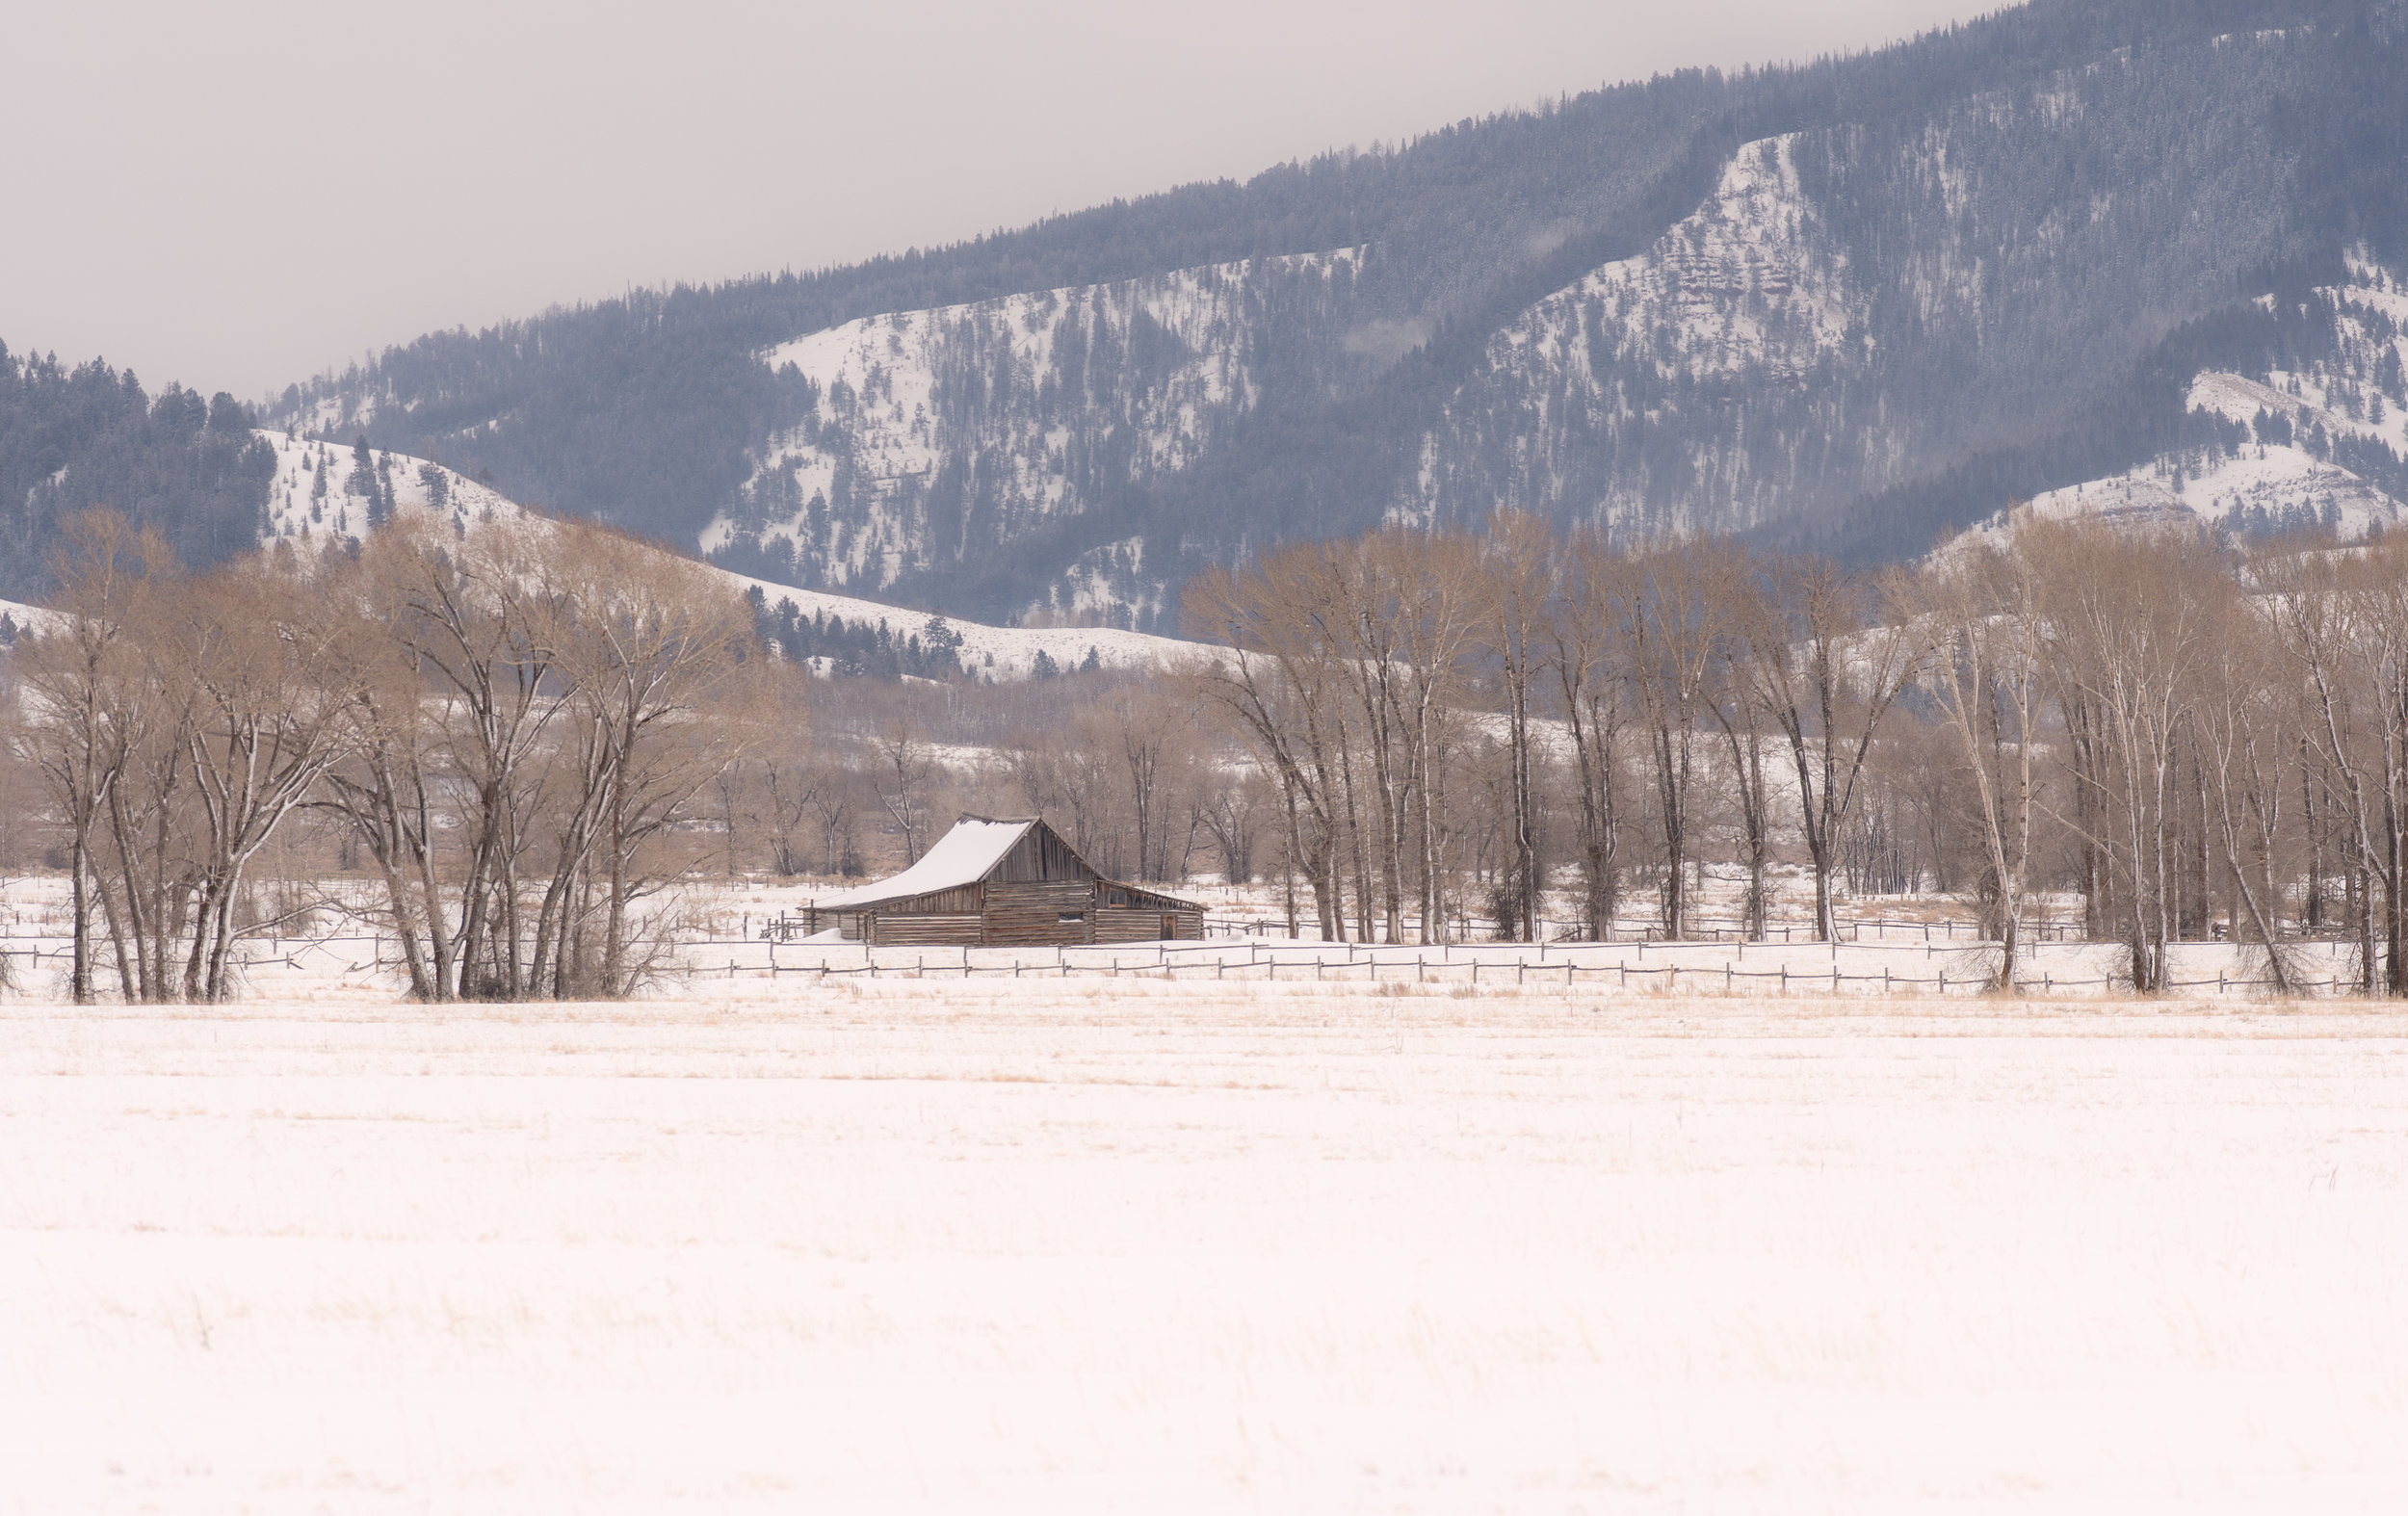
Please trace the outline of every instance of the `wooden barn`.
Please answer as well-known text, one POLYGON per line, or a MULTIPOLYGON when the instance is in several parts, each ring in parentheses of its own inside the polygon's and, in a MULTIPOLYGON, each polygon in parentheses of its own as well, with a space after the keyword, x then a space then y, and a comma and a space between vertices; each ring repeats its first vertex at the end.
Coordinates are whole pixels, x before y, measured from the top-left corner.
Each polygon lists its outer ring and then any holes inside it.
POLYGON ((837 926, 845 940, 891 946, 1062 946, 1202 939, 1202 907, 1196 903, 1106 879, 1039 818, 1002 820, 966 815, 918 861, 892 878, 821 898, 809 909, 811 930, 837 926))

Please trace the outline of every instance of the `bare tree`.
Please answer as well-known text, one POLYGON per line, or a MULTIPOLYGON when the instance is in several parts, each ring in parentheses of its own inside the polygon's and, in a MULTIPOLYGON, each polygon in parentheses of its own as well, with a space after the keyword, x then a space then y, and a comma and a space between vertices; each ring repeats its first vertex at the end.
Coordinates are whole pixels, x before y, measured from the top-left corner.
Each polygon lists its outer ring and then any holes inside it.
POLYGON ((52 602, 56 620, 20 640, 17 655, 23 720, 18 735, 19 748, 44 783, 68 833, 70 921, 70 996, 79 1006, 94 1000, 94 838, 131 754, 146 734, 149 712, 140 691, 139 649, 128 623, 176 574, 164 541, 150 531, 138 532, 116 510, 98 510, 68 518, 52 572, 62 590, 52 602))
POLYGON ((2236 898, 2235 937, 2240 938, 2244 912, 2249 938, 2262 947, 2277 992, 2287 996, 2294 992, 2297 975, 2281 941, 2278 896, 2273 875, 2275 841, 2281 814, 2290 745, 2282 719, 2290 702, 2279 676, 2279 636, 2269 617, 2238 592, 2238 586, 2225 579, 2202 632, 2205 677, 2201 696, 2189 713, 2193 746, 2211 778, 2213 825, 2236 898))
POLYGON ((568 708, 561 747, 573 761, 563 776, 564 818, 554 836, 554 869, 537 916, 532 961, 537 979, 557 998, 625 995, 667 951, 658 918, 639 922, 637 909, 686 871, 690 859, 664 851, 709 781, 760 739, 764 715, 756 704, 768 667, 752 644, 752 616, 741 600, 702 564, 661 557, 655 549, 586 523, 558 523, 555 547, 539 581, 547 639, 556 647, 568 708))
POLYGON ((876 782, 878 801, 903 837, 905 866, 917 861, 922 852, 921 840, 929 826, 928 793, 936 772, 935 759, 922 727, 906 717, 896 717, 880 723, 870 741, 877 758, 876 782))
POLYGON ((2309 740, 2343 809, 2351 867, 2352 921, 2359 939, 2361 987, 2408 994, 2408 953, 2403 953, 2408 870, 2408 546, 2395 537, 2347 559, 2295 553, 2262 564, 2259 570, 2285 650, 2310 693, 2309 740))
POLYGON ((193 932, 180 990, 187 1000, 222 1001, 232 988, 230 952, 240 928, 235 909, 249 864, 343 753, 349 666, 335 626, 315 595, 295 595, 289 581, 263 562, 250 560, 189 585, 170 624, 170 644, 195 692, 186 749, 203 847, 197 871, 193 932))
POLYGON ((1896 599, 1914 608, 1917 643, 1925 650, 1922 680, 1951 737, 1962 771, 1970 780, 1990 888, 1996 892, 2001 949, 1991 982, 1995 989, 2011 989, 2022 946, 2020 928, 2034 817, 2035 757, 2030 732, 2041 701, 2038 587, 2027 560, 1995 547, 1966 542, 1910 586, 1902 581, 1896 599))
POLYGON ((1616 554, 1600 535, 1584 530, 1573 536, 1565 588, 1547 628, 1551 645, 1550 665, 1556 672, 1572 743, 1577 791, 1586 925, 1590 940, 1608 940, 1618 902, 1618 852, 1621 824, 1618 785, 1630 680, 1622 628, 1612 589, 1616 575, 1616 554))
MULTIPOLYGON (((1397 717, 1393 728, 1405 738, 1405 768, 1412 809, 1417 818, 1420 937, 1424 943, 1446 941, 1445 915, 1439 900, 1446 782, 1442 745, 1446 710, 1460 694, 1463 662, 1473 649, 1481 623, 1483 589, 1478 571, 1477 545, 1455 533, 1413 534, 1391 530, 1380 536, 1384 565, 1401 633, 1395 644, 1402 678, 1387 687, 1397 717)), ((1528 667, 1524 670, 1522 800, 1527 804, 1528 667)), ((1404 872, 1400 855, 1391 877, 1404 872)), ((1396 820, 1404 821, 1406 807, 1400 803, 1396 820)))
POLYGON ((1845 825, 1880 723, 1918 667, 1904 622, 1877 617, 1873 586, 1819 557, 1781 557, 1763 564, 1738 602, 1740 612, 1738 667, 1749 699, 1771 716, 1787 741, 1796 775, 1801 831, 1815 877, 1815 937, 1827 941, 1837 933, 1832 886, 1837 842, 1845 825))
POLYGON ((2016 531, 2016 553, 2029 562, 2028 580, 2040 588, 2050 668, 2060 686, 2079 694, 2099 717, 2107 764, 2087 775, 2103 804, 2107 849, 2128 892, 2124 928, 2135 990, 2158 991, 2166 978, 2166 944, 2175 936, 2178 745, 2195 691, 2202 629, 2214 588, 2227 579, 2206 540, 2193 532, 2134 533, 2107 526, 2025 520, 2016 531))
POLYGON ((1502 510, 1492 514, 1479 564, 1485 640, 1499 671, 1507 723, 1513 884, 1519 920, 1535 936, 1543 884, 1532 777, 1532 690, 1548 661, 1544 655, 1547 623, 1562 575, 1557 541, 1545 522, 1526 512, 1502 510))
MULTIPOLYGON (((1223 649, 1217 655, 1198 662, 1188 673, 1206 707, 1218 712, 1232 734, 1279 785, 1286 857, 1302 868, 1315 900, 1321 934, 1329 941, 1346 936, 1338 862, 1343 822, 1337 756, 1347 738, 1336 664, 1320 608, 1328 602, 1327 577, 1317 548, 1298 546, 1269 554, 1246 571, 1209 570, 1188 586, 1182 608, 1191 634, 1223 649)), ((1299 927, 1291 896, 1287 929, 1293 934, 1299 927)))
POLYGON ((1663 862, 1662 922, 1667 939, 1688 938, 1692 927, 1687 867, 1691 860, 1692 788, 1697 767, 1695 749, 1698 717, 1707 706, 1711 674, 1723 630, 1718 586, 1726 580, 1730 546, 1710 539, 1666 543, 1610 561, 1608 584, 1648 745, 1663 862))

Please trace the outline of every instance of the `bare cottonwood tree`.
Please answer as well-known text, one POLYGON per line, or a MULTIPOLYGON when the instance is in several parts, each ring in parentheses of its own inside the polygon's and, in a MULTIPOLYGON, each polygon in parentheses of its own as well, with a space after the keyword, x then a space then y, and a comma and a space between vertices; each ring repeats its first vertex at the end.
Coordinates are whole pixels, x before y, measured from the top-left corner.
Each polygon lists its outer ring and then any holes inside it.
POLYGON ((262 561, 250 559, 183 586, 164 639, 193 690, 186 753, 199 826, 191 943, 181 980, 183 999, 223 1001, 233 989, 231 951, 241 927, 235 911, 250 862, 302 804, 344 749, 350 667, 340 626, 315 594, 296 594, 289 579, 262 561))
POLYGON ((2097 524, 2026 520, 2016 532, 2016 552, 2030 562, 2029 577, 2040 588, 2046 649, 2056 683, 2080 693, 2099 718, 2107 765, 2083 776, 2097 788, 2106 824, 2102 840, 2127 892, 2124 932, 2134 989, 2156 992, 2166 980, 2166 944, 2176 937, 2177 855, 2174 848, 2180 743, 2193 699, 2204 628, 2217 588, 2231 582, 2211 542, 2187 529, 2140 533, 2097 524))
POLYGON ((1562 593, 1548 626, 1551 666, 1555 670, 1572 744, 1587 935, 1596 942, 1609 939, 1619 900, 1618 849, 1622 824, 1619 782, 1630 689, 1627 648, 1613 592, 1618 556, 1600 534, 1584 529, 1573 535, 1562 593))
POLYGON ((1727 584, 1732 546, 1709 538, 1658 544, 1610 561, 1606 589, 1612 603, 1648 752, 1662 861, 1662 922, 1667 939, 1688 938, 1693 926, 1687 869, 1691 860, 1693 789, 1698 768, 1695 746, 1699 717, 1708 707, 1712 672, 1724 631, 1722 585, 1727 584))
POLYGON ((2021 950, 2021 925, 2035 817, 2036 780, 2032 728, 2041 704, 2039 588, 2027 561, 2015 554, 1984 543, 1965 543, 1911 584, 1902 580, 1896 599, 1914 610, 1917 643, 1924 649, 1923 682, 1951 737, 1960 772, 1970 781, 1989 887, 1995 894, 2001 949, 1991 981, 1998 990, 2011 988, 2021 950))
MULTIPOLYGON (((1218 646, 1217 655, 1199 661, 1188 673, 1205 708, 1217 711, 1231 734, 1279 787, 1286 856, 1305 873, 1323 939, 1343 940, 1345 933, 1339 850, 1343 833, 1337 754, 1345 743, 1344 703, 1322 609, 1327 604, 1327 577, 1317 548, 1298 546, 1276 551, 1243 570, 1206 570, 1183 593, 1183 613, 1191 635, 1218 646)), ((1294 934, 1298 925, 1293 896, 1288 902, 1288 929, 1294 934)))
POLYGON ((1512 879, 1520 921, 1535 936, 1543 884, 1538 833, 1537 799, 1532 784, 1533 689, 1548 661, 1545 655, 1548 623, 1562 576, 1557 542, 1545 522, 1524 511, 1501 510, 1492 514, 1479 561, 1483 640, 1498 670, 1506 719, 1509 774, 1512 879))
POLYGON ((129 622, 142 614, 177 572, 164 540, 151 531, 139 531, 115 510, 96 510, 65 521, 52 574, 62 588, 52 603, 56 619, 20 638, 16 652, 22 722, 16 738, 24 758, 39 775, 68 835, 70 927, 69 996, 79 1006, 94 999, 95 834, 109 814, 118 781, 147 734, 150 712, 144 695, 140 638, 129 622))
POLYGON ((2295 703, 2284 687, 2278 630, 2268 614, 2229 581, 2219 585, 2201 632, 2202 690, 2189 712, 2189 738, 2208 775, 2207 795, 2212 798, 2212 823, 2236 900, 2235 935, 2258 944, 2277 993, 2293 994, 2299 976, 2281 938, 2279 890, 2274 875, 2277 840, 2287 784, 2291 736, 2284 718, 2295 703))
POLYGON ((917 861, 922 852, 922 841, 931 822, 928 797, 937 771, 935 757, 923 727, 907 717, 897 716, 879 723, 870 741, 876 757, 875 781, 878 802, 903 838, 905 866, 917 861))
POLYGON ((1903 620, 1880 615, 1873 585, 1816 556, 1778 557, 1760 564, 1739 600, 1737 669, 1750 699, 1774 719, 1787 743, 1796 776, 1800 827, 1815 880, 1815 937, 1826 941, 1837 933, 1832 886, 1838 841, 1845 826, 1880 723, 1917 668, 1911 639, 1903 620))
POLYGON ((640 920, 637 912, 693 861, 671 846, 705 784, 760 740, 768 715, 757 703, 771 669, 753 645, 750 611, 710 569, 597 527, 562 523, 538 585, 568 711, 559 735, 564 756, 562 819, 553 837, 554 868, 537 915, 532 959, 537 983, 557 998, 625 995, 667 950, 660 920, 640 920))

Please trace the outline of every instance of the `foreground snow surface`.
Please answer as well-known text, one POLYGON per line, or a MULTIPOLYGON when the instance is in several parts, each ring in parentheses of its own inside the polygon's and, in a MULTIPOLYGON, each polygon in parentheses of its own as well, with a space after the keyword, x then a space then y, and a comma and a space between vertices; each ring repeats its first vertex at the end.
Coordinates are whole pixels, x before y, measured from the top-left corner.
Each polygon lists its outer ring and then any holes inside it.
POLYGON ((421 1009, 360 995, 169 1011, 0 1006, 0 1510, 512 1511, 808 1510, 1448 1511, 2397 1508, 2407 1496, 2408 1016, 2362 1007, 1791 1001, 1182 983, 910 983, 852 986, 755 985, 613 1006, 421 1009))

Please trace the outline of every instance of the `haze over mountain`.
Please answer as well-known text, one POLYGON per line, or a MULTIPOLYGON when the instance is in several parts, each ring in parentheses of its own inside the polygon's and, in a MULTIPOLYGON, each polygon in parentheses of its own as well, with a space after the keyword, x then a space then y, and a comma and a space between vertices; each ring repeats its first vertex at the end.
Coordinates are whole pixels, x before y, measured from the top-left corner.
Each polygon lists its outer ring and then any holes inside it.
MULTIPOLYGON (((1341 154, 1061 217, 960 246, 816 273, 644 293, 480 330, 431 334, 359 368, 291 387, 266 425, 440 461, 515 499, 595 515, 778 584, 878 597, 986 620, 1066 618, 1171 631, 1186 577, 1273 539, 1348 535, 1382 520, 1472 520, 1503 503, 1633 536, 1668 529, 1738 530, 1858 560, 1910 555, 2015 498, 2108 499, 2263 527, 2389 523, 2408 490, 2399 280, 2408 270, 2408 18, 2397 0, 2047 0, 1868 55, 1734 75, 1686 72, 1433 131, 1392 150, 1341 154)), ((43 514, 81 493, 65 462, 0 479, 14 542, 37 543, 43 514)))

